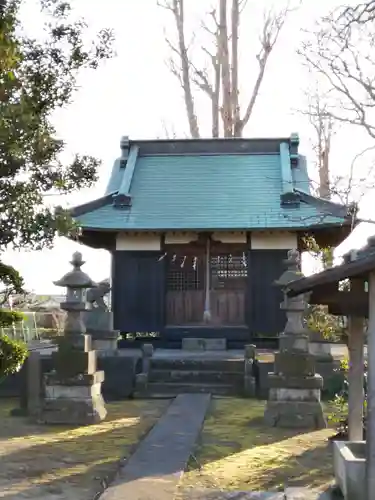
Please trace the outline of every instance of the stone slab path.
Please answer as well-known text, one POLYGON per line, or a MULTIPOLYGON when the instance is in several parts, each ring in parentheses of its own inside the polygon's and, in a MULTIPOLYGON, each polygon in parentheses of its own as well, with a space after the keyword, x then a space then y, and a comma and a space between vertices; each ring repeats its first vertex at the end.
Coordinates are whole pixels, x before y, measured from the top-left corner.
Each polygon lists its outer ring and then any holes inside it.
POLYGON ((173 500, 180 479, 183 473, 204 421, 210 400, 210 394, 182 394, 177 396, 163 416, 141 443, 135 452, 124 465, 115 481, 103 494, 99 499, 103 500, 173 500))

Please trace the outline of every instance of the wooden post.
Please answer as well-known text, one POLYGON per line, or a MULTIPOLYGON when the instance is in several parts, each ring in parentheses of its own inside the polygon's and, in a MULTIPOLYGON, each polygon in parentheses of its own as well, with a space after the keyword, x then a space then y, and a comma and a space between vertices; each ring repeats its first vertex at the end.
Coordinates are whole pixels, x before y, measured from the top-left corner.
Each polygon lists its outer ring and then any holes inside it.
POLYGON ((368 369, 367 375, 368 379, 367 401, 366 443, 367 441, 366 452, 366 472, 367 500, 371 500, 374 498, 375 486, 375 270, 369 273, 369 316, 368 339, 368 357, 367 361, 368 369))
MULTIPOLYGON (((349 413, 348 419, 349 435, 349 441, 359 441, 363 440, 363 427, 364 379, 364 318, 351 316, 348 319, 348 331, 349 371, 348 375, 349 389, 348 405, 349 413)), ((364 288, 364 284, 362 280, 353 280, 351 283, 351 291, 360 293, 364 288)))
POLYGON ((206 246, 206 250, 205 281, 205 297, 204 312, 203 319, 205 323, 209 323, 211 320, 211 315, 210 294, 211 282, 210 278, 211 266, 211 257, 210 238, 211 237, 207 236, 206 246))

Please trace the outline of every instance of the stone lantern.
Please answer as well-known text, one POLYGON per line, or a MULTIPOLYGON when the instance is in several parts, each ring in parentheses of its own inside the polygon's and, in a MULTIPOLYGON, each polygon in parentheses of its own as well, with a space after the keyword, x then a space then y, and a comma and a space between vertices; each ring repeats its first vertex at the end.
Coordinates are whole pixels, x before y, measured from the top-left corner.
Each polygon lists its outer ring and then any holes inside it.
POLYGON ((287 269, 275 283, 275 285, 281 287, 284 293, 284 299, 280 307, 286 312, 287 320, 284 330, 280 335, 279 342, 279 352, 275 353, 274 372, 268 374, 269 397, 264 414, 265 420, 270 426, 292 428, 324 428, 326 424, 321 403, 321 389, 323 385, 323 378, 315 372, 315 357, 309 353, 309 333, 304 323, 304 314, 308 306, 305 296, 301 295, 293 298, 287 297, 285 290, 290 282, 301 278, 299 252, 291 249, 285 262, 287 269))
POLYGON ((43 402, 40 420, 46 423, 71 424, 84 425, 98 423, 106 417, 106 411, 101 392, 101 386, 104 379, 104 372, 97 370, 97 362, 96 351, 91 348, 91 337, 87 335, 81 312, 85 311, 86 289, 97 286, 81 268, 84 263, 81 252, 75 252, 71 262, 73 269, 53 284, 67 288, 65 303, 61 303, 61 308, 66 311, 67 315, 64 328, 64 335, 58 339, 58 350, 52 354, 53 372, 46 374, 45 379, 45 397, 43 402))

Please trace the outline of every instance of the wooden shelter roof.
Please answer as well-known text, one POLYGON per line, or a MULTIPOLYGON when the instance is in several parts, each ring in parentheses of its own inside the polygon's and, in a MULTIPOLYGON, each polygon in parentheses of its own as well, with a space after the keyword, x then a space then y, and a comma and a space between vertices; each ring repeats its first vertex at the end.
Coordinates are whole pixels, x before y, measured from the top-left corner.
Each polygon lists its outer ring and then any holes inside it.
POLYGON ((316 304, 327 305, 331 314, 348 316, 349 315, 368 317, 368 296, 366 283, 370 272, 375 271, 375 237, 369 238, 367 245, 358 251, 352 251, 345 255, 343 263, 310 276, 301 278, 291 282, 287 286, 285 290, 288 296, 293 297, 307 293, 311 293, 309 300, 310 304, 316 304), (361 285, 357 285, 355 289, 351 286, 344 288, 338 285, 346 279, 354 280, 361 285))

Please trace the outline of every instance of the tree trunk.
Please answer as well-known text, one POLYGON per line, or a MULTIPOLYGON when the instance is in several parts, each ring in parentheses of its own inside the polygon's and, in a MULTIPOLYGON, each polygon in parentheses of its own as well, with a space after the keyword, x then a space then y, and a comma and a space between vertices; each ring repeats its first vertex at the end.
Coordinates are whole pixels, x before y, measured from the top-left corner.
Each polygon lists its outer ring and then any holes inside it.
POLYGON ((319 196, 324 199, 331 199, 331 193, 329 163, 330 158, 331 146, 332 126, 330 122, 325 127, 323 122, 321 125, 322 129, 321 144, 319 154, 320 154, 319 163, 319 196))
POLYGON ((199 128, 197 118, 195 111, 194 101, 191 87, 190 72, 190 66, 187 48, 185 40, 184 25, 184 0, 173 0, 173 6, 177 30, 178 32, 178 42, 179 52, 181 59, 181 76, 184 95, 185 106, 189 124, 190 132, 192 138, 199 138, 200 136, 199 128))
POLYGON ((239 95, 238 63, 238 52, 239 30, 240 21, 239 0, 232 0, 231 25, 231 95, 232 101, 231 108, 233 119, 233 135, 235 135, 235 126, 240 120, 239 95))
POLYGON ((233 133, 232 126, 231 91, 230 64, 229 56, 228 41, 227 12, 227 0, 220 0, 219 19, 219 41, 220 53, 221 69, 222 91, 222 117, 224 137, 232 137, 233 133))
MULTIPOLYGON (((217 45, 216 57, 215 57, 213 62, 214 72, 214 86, 213 93, 211 101, 212 111, 212 138, 218 138, 220 134, 220 89, 221 75, 220 52, 219 45, 217 45)), ((217 33, 217 38, 218 40, 219 33, 217 33)))

